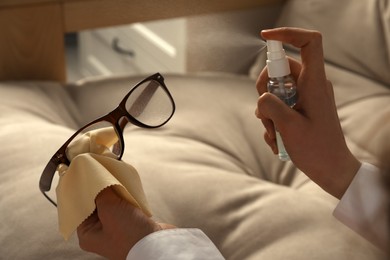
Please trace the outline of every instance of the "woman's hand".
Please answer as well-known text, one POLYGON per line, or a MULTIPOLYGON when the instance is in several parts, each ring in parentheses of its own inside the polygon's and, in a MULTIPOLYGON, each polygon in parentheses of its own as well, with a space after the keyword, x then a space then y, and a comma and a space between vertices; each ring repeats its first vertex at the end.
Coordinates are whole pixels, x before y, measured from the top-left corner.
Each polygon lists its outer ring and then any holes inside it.
POLYGON ((117 195, 112 188, 106 188, 97 196, 96 201, 97 210, 78 227, 77 231, 80 246, 83 250, 96 253, 109 259, 125 259, 130 250, 139 240, 153 232, 160 230, 175 227, 165 224, 158 224, 145 215, 142 211, 117 195))
POLYGON ((322 37, 319 32, 295 28, 279 28, 262 31, 261 36, 267 40, 278 40, 301 49, 302 64, 295 60, 289 59, 292 76, 297 80, 298 102, 292 110, 275 96, 267 92, 267 86, 268 76, 266 68, 261 72, 256 84, 259 95, 256 112, 256 116, 261 119, 266 129, 265 140, 275 153, 277 153, 275 127, 279 130, 286 149, 295 165, 327 192, 338 198, 343 195, 360 166, 360 162, 353 156, 346 144, 337 113, 332 84, 327 79, 325 74, 322 41, 322 37))

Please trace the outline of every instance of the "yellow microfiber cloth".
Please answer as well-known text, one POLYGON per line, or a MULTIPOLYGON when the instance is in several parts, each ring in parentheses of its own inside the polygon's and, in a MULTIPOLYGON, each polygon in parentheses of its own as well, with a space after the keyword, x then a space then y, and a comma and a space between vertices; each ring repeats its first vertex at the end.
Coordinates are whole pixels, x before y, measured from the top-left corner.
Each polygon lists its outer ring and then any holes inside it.
POLYGON ((122 161, 117 160, 115 155, 107 148, 116 143, 118 139, 116 131, 111 127, 90 131, 72 143, 68 148, 67 156, 71 163, 68 168, 66 165, 61 165, 58 170, 60 177, 56 190, 57 196, 59 227, 60 232, 66 241, 80 224, 94 212, 95 208, 95 198, 102 190, 108 187, 112 187, 121 197, 142 210, 147 216, 151 216, 151 212, 149 208, 139 175, 134 167, 122 161))

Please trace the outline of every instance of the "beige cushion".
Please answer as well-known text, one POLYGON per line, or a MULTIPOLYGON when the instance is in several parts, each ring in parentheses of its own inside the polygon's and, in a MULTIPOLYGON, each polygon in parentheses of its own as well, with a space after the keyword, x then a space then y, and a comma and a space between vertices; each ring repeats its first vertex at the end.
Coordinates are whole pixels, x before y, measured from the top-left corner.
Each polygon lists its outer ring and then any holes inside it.
POLYGON ((362 1, 350 0, 288 0, 285 5, 276 26, 291 26, 318 30, 323 34, 323 38, 325 57, 328 62, 336 65, 385 84, 390 85, 390 6, 387 0, 366 0, 362 1))
MULTIPOLYGON (((163 128, 155 130, 146 130, 130 126, 125 130, 126 151, 123 159, 135 166, 140 174, 149 202, 156 219, 184 227, 197 227, 203 229, 228 259, 378 259, 382 255, 371 245, 334 219, 331 214, 336 201, 310 181, 290 163, 281 163, 270 151, 262 139, 264 129, 254 115, 257 97, 254 81, 244 77, 213 75, 203 76, 166 76, 166 83, 177 103, 177 111, 172 120, 163 128)), ((56 84, 18 86, 7 84, 0 85, 0 111, 12 110, 12 114, 0 112, 0 136, 2 143, 0 154, 0 239, 2 255, 5 259, 87 259, 96 257, 79 250, 75 236, 69 243, 64 242, 58 232, 56 210, 43 198, 38 189, 38 180, 43 168, 50 157, 78 126, 112 110, 129 90, 142 77, 122 77, 111 79, 86 81, 80 85, 66 88, 72 95, 56 84), (23 98, 22 93, 28 93, 28 99, 23 98), (74 112, 78 110, 82 112, 77 116, 74 112), (27 102, 28 106, 21 105, 27 102)), ((357 116, 353 121, 362 122, 357 116)))
POLYGON ((41 194, 38 187, 39 178, 42 171, 49 159, 60 146, 74 131, 78 124, 77 107, 66 90, 59 84, 38 82, 34 83, 0 83, 0 138, 1 142, 0 157, 0 229, 1 259, 96 259, 96 256, 82 252, 79 249, 77 239, 74 237, 66 244, 58 232, 57 211, 41 194))
POLYGON ((331 65, 327 65, 326 68, 327 75, 333 84, 335 93, 339 117, 340 118, 344 133, 349 143, 352 152, 361 160, 377 164, 378 157, 381 157, 384 149, 390 147, 390 143, 388 138, 390 131, 390 90, 387 86, 367 78, 331 65))

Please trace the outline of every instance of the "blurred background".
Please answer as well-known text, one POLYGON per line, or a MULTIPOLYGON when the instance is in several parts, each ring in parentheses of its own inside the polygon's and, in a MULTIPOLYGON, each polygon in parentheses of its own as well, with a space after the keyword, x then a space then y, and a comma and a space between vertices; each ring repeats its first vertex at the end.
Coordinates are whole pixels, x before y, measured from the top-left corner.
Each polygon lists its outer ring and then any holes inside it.
POLYGON ((281 9, 281 5, 269 5, 255 9, 163 20, 112 27, 102 29, 77 32, 66 34, 67 65, 67 82, 73 82, 86 77, 102 75, 106 76, 124 74, 150 74, 155 72, 168 73, 183 73, 214 72, 246 74, 264 45, 259 36, 260 30, 271 27, 275 22, 281 9))

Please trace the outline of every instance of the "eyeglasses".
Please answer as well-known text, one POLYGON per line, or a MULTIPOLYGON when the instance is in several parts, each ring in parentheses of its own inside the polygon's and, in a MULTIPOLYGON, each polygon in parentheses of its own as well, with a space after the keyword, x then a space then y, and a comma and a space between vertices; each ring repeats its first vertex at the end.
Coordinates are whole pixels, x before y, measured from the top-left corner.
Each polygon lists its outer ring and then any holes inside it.
POLYGON ((72 135, 60 148, 52 157, 46 166, 40 178, 39 187, 44 196, 55 206, 57 206, 56 202, 48 193, 50 190, 54 175, 58 170, 58 166, 64 164, 69 166, 70 162, 68 155, 68 148, 84 134, 89 131, 106 127, 112 128, 117 135, 117 142, 109 148, 119 161, 121 159, 124 151, 124 145, 123 130, 128 122, 139 127, 146 128, 157 128, 167 123, 173 115, 175 110, 175 105, 172 97, 164 83, 164 79, 161 74, 157 73, 146 78, 133 87, 120 103, 118 107, 106 115, 95 120, 87 124, 72 135))

